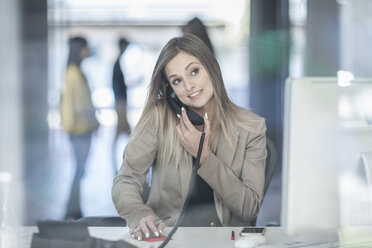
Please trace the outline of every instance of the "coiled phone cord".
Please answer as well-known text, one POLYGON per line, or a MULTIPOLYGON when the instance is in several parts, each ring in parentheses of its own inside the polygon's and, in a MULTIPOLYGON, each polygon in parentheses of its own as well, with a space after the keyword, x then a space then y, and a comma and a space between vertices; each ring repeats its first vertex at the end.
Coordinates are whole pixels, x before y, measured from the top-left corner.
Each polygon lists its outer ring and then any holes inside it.
POLYGON ((182 221, 191 196, 191 192, 193 191, 195 181, 197 173, 197 171, 200 167, 200 159, 202 151, 205 136, 205 132, 203 131, 202 131, 197 155, 196 159, 193 164, 192 172, 189 184, 188 192, 186 196, 186 198, 183 204, 180 212, 176 222, 172 229, 165 240, 160 244, 159 248, 164 248, 172 237, 178 228, 182 221))

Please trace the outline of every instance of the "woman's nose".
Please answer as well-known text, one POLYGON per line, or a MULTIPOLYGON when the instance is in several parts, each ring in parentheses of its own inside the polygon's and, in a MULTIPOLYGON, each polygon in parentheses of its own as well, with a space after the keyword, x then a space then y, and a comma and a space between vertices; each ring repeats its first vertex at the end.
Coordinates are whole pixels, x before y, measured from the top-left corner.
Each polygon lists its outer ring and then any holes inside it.
POLYGON ((186 79, 184 80, 185 84, 183 85, 185 85, 185 89, 188 91, 192 90, 195 86, 194 82, 190 79, 186 79))

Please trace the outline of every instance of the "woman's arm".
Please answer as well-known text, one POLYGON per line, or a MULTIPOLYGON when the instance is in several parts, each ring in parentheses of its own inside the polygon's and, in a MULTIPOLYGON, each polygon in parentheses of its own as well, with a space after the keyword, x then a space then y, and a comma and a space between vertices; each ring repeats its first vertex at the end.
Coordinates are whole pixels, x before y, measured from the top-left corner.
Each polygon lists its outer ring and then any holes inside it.
POLYGON ((124 157, 124 161, 120 170, 113 183, 112 192, 112 198, 119 215, 127 221, 129 227, 137 226, 142 218, 152 215, 156 216, 152 209, 144 204, 142 197, 143 187, 145 183, 147 172, 154 162, 157 151, 157 143, 156 132, 153 130, 146 130, 138 139, 134 140, 131 139, 126 148, 124 157))
MULTIPOLYGON (((246 140, 239 140, 239 142, 245 142, 245 147, 236 151, 233 161, 233 169, 230 165, 226 165, 221 158, 211 153, 198 171, 198 174, 209 184, 220 199, 236 216, 240 217, 242 221, 247 222, 256 217, 263 197, 263 193, 265 178, 266 156, 266 125, 262 118, 256 128, 248 133, 246 140), (235 159, 237 161, 242 160, 241 166, 238 171, 237 168, 241 164, 234 164, 235 159)), ((243 138, 239 135, 239 139, 243 138)))

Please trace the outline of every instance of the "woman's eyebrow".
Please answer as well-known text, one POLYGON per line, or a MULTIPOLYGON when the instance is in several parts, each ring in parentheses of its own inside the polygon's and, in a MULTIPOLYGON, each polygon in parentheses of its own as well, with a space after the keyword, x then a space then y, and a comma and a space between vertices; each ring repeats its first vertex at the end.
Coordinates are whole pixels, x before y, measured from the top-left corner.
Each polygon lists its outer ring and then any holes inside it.
POLYGON ((177 77, 175 76, 177 75, 173 74, 168 77, 169 82, 172 77, 177 77))
POLYGON ((185 68, 186 71, 192 64, 199 64, 196 62, 190 62, 185 68))
MULTIPOLYGON (((191 62, 185 67, 185 71, 193 64, 198 64, 198 62, 191 62)), ((176 77, 178 75, 173 74, 168 77, 169 82, 172 77, 176 77)))

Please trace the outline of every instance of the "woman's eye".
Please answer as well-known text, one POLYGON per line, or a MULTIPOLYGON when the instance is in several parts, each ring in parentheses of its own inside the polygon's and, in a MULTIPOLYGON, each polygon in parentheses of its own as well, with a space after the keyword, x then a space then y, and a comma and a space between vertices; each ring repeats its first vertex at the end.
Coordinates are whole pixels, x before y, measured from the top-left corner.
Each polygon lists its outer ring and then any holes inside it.
POLYGON ((196 75, 198 73, 199 69, 194 69, 193 71, 192 69, 191 75, 196 75))
POLYGON ((177 85, 180 81, 179 79, 175 79, 173 82, 173 84, 177 85))

